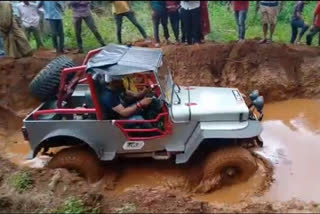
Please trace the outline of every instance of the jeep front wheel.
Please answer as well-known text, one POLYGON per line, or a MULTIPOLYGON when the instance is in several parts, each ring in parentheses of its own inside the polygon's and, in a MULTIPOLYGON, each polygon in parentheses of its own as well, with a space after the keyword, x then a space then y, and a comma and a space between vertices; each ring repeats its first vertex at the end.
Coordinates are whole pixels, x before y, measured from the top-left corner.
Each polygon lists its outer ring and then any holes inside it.
POLYGON ((50 161, 47 166, 52 169, 59 168, 65 168, 71 170, 76 170, 79 174, 87 179, 89 183, 93 183, 97 182, 102 178, 104 174, 104 170, 100 163, 99 159, 92 151, 85 147, 72 147, 61 150, 57 153, 50 161))
POLYGON ((255 159, 253 155, 247 149, 240 147, 229 147, 220 149, 208 155, 208 156, 204 162, 202 176, 202 178, 199 184, 195 189, 195 192, 206 193, 219 188, 225 185, 229 185, 245 181, 249 179, 257 170, 257 164, 255 159))

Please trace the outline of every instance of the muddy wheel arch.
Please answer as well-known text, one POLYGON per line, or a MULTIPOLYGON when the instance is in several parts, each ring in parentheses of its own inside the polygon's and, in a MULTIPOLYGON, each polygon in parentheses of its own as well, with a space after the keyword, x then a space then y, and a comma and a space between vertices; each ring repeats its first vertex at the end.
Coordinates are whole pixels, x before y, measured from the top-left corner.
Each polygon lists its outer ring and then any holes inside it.
POLYGON ((98 147, 86 140, 81 138, 69 135, 57 135, 53 136, 47 137, 40 142, 35 148, 33 151, 32 156, 32 158, 36 157, 37 155, 41 150, 42 149, 46 150, 49 148, 55 147, 70 146, 77 146, 79 145, 86 146, 92 150, 93 151, 94 151, 98 158, 99 156, 100 158, 101 151, 98 147))

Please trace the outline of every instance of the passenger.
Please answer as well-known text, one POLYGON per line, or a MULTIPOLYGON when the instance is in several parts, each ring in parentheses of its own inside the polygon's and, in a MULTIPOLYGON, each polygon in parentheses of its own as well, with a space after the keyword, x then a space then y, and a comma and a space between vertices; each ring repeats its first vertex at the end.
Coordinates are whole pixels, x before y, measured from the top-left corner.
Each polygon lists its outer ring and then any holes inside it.
MULTIPOLYGON (((314 36, 320 32, 320 1, 318 1, 316 7, 314 11, 313 22, 313 24, 310 30, 310 31, 306 37, 306 41, 307 45, 311 45, 312 43, 313 36, 314 36)), ((319 34, 319 39, 318 44, 320 47, 320 36, 319 34)))
POLYGON ((117 119, 141 120, 145 120, 141 114, 141 109, 145 108, 151 104, 152 98, 144 97, 148 91, 147 89, 139 93, 134 93, 126 91, 123 84, 123 76, 114 76, 112 77, 106 77, 106 85, 105 90, 102 91, 100 95, 100 103, 102 104, 104 112, 108 118, 117 119), (134 97, 137 101, 133 104, 129 105, 125 104, 121 101, 123 95, 134 97))
POLYGON ((105 46, 105 43, 103 39, 98 31, 91 13, 90 6, 90 1, 70 1, 69 3, 69 7, 71 7, 73 14, 73 20, 76 37, 78 49, 77 53, 83 53, 83 46, 81 32, 82 34, 82 21, 84 20, 86 23, 88 27, 94 35, 97 40, 100 44, 101 46, 105 46))

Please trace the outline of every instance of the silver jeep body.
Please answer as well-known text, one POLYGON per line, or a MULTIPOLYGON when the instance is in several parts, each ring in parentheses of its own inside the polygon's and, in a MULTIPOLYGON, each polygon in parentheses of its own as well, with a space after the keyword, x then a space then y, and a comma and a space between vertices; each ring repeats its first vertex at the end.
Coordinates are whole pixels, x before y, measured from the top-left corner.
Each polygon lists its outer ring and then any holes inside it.
MULTIPOLYGON (((250 111, 238 89, 234 88, 179 86, 173 82, 170 71, 163 62, 162 53, 159 49, 154 49, 122 46, 118 45, 108 45, 99 53, 87 62, 87 72, 91 74, 100 73, 107 75, 121 75, 148 72, 154 73, 157 83, 161 90, 161 99, 165 100, 172 126, 172 131, 160 138, 144 140, 129 140, 115 124, 115 120, 101 120, 86 118, 75 114, 71 118, 58 117, 54 114, 44 115, 35 120, 32 115, 39 110, 56 108, 54 100, 43 103, 25 118, 23 122, 32 151, 31 157, 36 156, 42 147, 53 147, 68 144, 68 139, 76 139, 90 146, 101 160, 106 161, 112 160, 118 155, 135 156, 149 156, 160 159, 174 156, 176 163, 186 163, 192 155, 205 139, 214 144, 216 139, 245 139, 258 137, 262 131, 261 123, 257 119, 250 117, 250 111), (54 141, 59 143, 50 143, 54 141)), ((71 99, 74 107, 81 107, 90 91, 87 84, 79 84, 73 94, 71 99)))

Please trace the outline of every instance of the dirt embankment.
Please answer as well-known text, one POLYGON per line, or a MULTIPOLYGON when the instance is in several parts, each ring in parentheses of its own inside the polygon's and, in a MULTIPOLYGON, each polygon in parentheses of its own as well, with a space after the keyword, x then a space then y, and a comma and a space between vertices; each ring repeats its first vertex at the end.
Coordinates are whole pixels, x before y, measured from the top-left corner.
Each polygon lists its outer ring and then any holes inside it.
POLYGON ((320 50, 317 48, 313 48, 302 46, 293 46, 282 44, 261 45, 256 41, 248 41, 244 43, 217 44, 209 43, 198 47, 196 46, 170 46, 164 47, 164 54, 174 75, 175 80, 182 85, 238 87, 243 93, 250 93, 253 89, 258 89, 267 102, 274 101, 285 100, 293 97, 304 98, 311 98, 320 94, 320 71, 320 50))
MULTIPOLYGON (((53 59, 55 55, 47 51, 37 51, 34 57, 30 57, 22 58, 17 60, 10 58, 5 57, 0 60, 0 73, 1 77, 0 84, 0 107, 7 109, 9 109, 17 114, 25 114, 25 111, 33 107, 39 103, 35 99, 30 96, 28 86, 31 81, 35 75, 53 59)), ((84 57, 84 55, 69 54, 68 56, 72 58, 77 64, 81 64, 84 57)))

